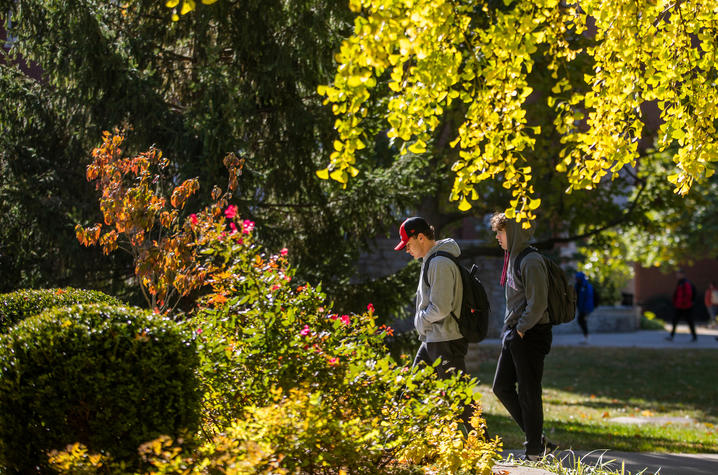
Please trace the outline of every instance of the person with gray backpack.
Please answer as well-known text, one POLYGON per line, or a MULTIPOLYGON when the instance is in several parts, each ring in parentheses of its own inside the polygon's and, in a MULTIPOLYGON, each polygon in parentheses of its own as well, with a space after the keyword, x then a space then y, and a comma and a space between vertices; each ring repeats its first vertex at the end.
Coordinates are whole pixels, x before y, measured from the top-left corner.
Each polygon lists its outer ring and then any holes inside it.
MULTIPOLYGON (((550 286, 548 281, 553 274, 553 266, 549 266, 542 255, 528 245, 532 230, 523 228, 521 224, 501 213, 492 215, 491 226, 501 247, 505 251, 503 268, 500 284, 505 287, 506 308, 501 350, 492 387, 494 393, 524 433, 526 437, 524 459, 534 462, 558 447, 543 436, 542 380, 545 356, 549 353, 552 342, 552 321, 549 315, 550 300, 570 308, 570 291, 567 284, 550 286), (569 298, 567 302, 553 296, 565 294, 569 298)), ((575 293, 573 303, 575 312, 575 293)))

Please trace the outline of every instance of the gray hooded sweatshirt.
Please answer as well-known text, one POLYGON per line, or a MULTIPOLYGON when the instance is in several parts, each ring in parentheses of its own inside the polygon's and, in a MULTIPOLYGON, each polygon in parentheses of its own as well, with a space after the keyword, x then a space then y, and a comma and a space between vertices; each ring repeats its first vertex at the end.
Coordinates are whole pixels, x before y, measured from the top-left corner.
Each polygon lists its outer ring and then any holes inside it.
POLYGON ((506 286, 505 285, 506 310, 504 323, 508 327, 514 327, 523 334, 537 324, 549 323, 547 296, 548 292, 548 285, 547 270, 542 256, 536 252, 527 253, 520 263, 520 279, 514 275, 515 260, 522 250, 528 247, 532 229, 523 229, 521 224, 509 219, 506 223, 507 244, 509 255, 506 286))
MULTIPOLYGON (((452 310, 457 317, 460 315, 463 290, 460 273, 455 263, 448 258, 441 256, 432 258, 426 270, 430 286, 426 286, 424 279, 424 265, 420 274, 416 298, 416 311, 414 319, 414 324, 421 341, 430 342, 438 342, 455 340, 463 338, 459 330, 457 322, 451 315, 452 310)), ((427 253, 424 259, 428 259, 432 254, 440 250, 458 257, 461 249, 453 239, 444 239, 437 242, 427 253)))

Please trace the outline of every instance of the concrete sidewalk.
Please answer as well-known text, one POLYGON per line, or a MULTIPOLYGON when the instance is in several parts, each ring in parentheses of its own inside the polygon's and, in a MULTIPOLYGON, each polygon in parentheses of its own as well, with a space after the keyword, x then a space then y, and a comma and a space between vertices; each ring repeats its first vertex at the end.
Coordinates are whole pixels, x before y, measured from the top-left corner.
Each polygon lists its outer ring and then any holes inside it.
MULTIPOLYGON (((666 475, 718 475, 718 454, 680 454, 658 453, 637 453, 606 450, 596 450, 591 452, 583 451, 562 451, 557 455, 565 467, 574 467, 579 459, 583 465, 593 465, 600 464, 619 473, 623 464, 627 474, 636 475, 643 471, 643 475, 655 474, 666 475)), ((583 343, 583 336, 579 334, 557 334, 553 336, 553 346, 598 347, 620 347, 653 348, 672 350, 700 349, 705 350, 718 350, 718 330, 704 327, 697 327, 698 340, 692 343, 688 327, 680 324, 672 341, 665 340, 670 331, 650 330, 621 333, 600 333, 590 334, 588 344, 583 343)), ((493 471, 494 475, 546 475, 553 473, 542 469, 516 465, 506 461, 510 453, 515 458, 521 455, 523 451, 503 451, 504 460, 496 464, 493 471)), ((480 345, 500 345, 500 339, 483 340, 480 345)))
MULTIPOLYGON (((676 454, 654 453, 637 453, 602 450, 590 451, 563 451, 556 455, 565 467, 573 468, 579 460, 582 465, 600 466, 620 473, 623 466, 626 475, 635 475, 643 471, 645 475, 658 473, 662 475, 718 475, 718 454, 676 454)), ((553 473, 543 469, 516 465, 506 460, 511 453, 515 457, 521 455, 520 451, 504 451, 504 460, 494 466, 493 473, 497 475, 545 475, 553 473)))
MULTIPOLYGON (((705 327, 697 327, 697 341, 693 342, 687 326, 678 325, 676 336, 672 341, 665 340, 670 331, 652 330, 641 330, 633 332, 617 333, 600 333, 590 334, 588 344, 583 344, 583 335, 574 333, 554 334, 552 346, 611 347, 626 347, 672 349, 709 349, 718 350, 717 329, 709 329, 705 327)), ((486 339, 479 345, 500 345, 500 339, 486 339)))

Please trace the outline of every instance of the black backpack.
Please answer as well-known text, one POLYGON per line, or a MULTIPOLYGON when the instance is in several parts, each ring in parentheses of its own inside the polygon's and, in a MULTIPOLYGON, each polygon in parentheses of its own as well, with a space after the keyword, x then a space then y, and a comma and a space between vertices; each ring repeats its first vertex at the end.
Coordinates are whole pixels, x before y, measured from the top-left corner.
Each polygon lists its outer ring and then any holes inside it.
POLYGON ((529 246, 520 253, 515 260, 514 269, 514 275, 520 279, 520 264, 523 258, 530 252, 539 252, 543 259, 547 269, 548 291, 547 299, 548 301, 548 311, 551 324, 556 325, 570 322, 575 318, 577 301, 577 297, 574 285, 570 284, 563 271, 554 260, 543 255, 536 248, 529 246))
POLYGON ((451 315, 457 321, 461 334, 470 342, 479 342, 486 338, 488 330, 490 307, 489 301, 485 290, 478 277, 478 267, 473 264, 470 271, 465 267, 459 264, 458 258, 445 251, 438 251, 425 259, 423 273, 425 285, 429 286, 427 271, 429 262, 437 255, 451 259, 458 267, 461 277, 463 288, 463 294, 460 314, 458 318, 452 310, 451 315))

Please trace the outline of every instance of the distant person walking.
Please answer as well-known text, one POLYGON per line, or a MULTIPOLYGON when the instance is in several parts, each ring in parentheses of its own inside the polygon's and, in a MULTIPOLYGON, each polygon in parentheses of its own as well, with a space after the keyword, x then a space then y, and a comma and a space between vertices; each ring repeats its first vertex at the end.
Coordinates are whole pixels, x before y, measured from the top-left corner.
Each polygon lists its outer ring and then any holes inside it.
POLYGON ((704 302, 709 314, 709 321, 708 323, 710 327, 714 327, 716 324, 716 316, 718 313, 718 288, 713 280, 711 281, 704 295, 704 302))
POLYGON ((695 294, 695 287, 690 280, 686 278, 685 274, 682 270, 678 270, 676 274, 678 281, 672 297, 672 301, 674 309, 674 315, 672 325, 672 330, 670 336, 666 337, 667 340, 673 340, 676 331, 676 327, 679 320, 683 319, 688 322, 692 337, 692 341, 697 341, 697 337, 693 317, 693 305, 695 294))
POLYGON ((586 276, 583 272, 577 272, 575 275, 575 287, 577 298, 577 306, 578 322, 584 337, 582 343, 586 344, 589 340, 589 336, 587 322, 587 316, 592 313, 595 307, 594 293, 594 289, 592 285, 588 280, 586 276))
POLYGON ((545 357, 550 351, 552 340, 552 329, 548 313, 548 278, 547 269, 541 254, 534 252, 527 254, 520 262, 519 276, 514 275, 515 258, 528 246, 532 231, 501 213, 496 213, 491 220, 491 226, 501 247, 505 252, 504 263, 500 284, 505 287, 506 310, 502 335, 502 344, 492 388, 496 396, 525 434, 526 439, 524 459, 533 461, 538 460, 544 455, 556 449, 556 445, 547 441, 543 435, 542 381, 545 357))

